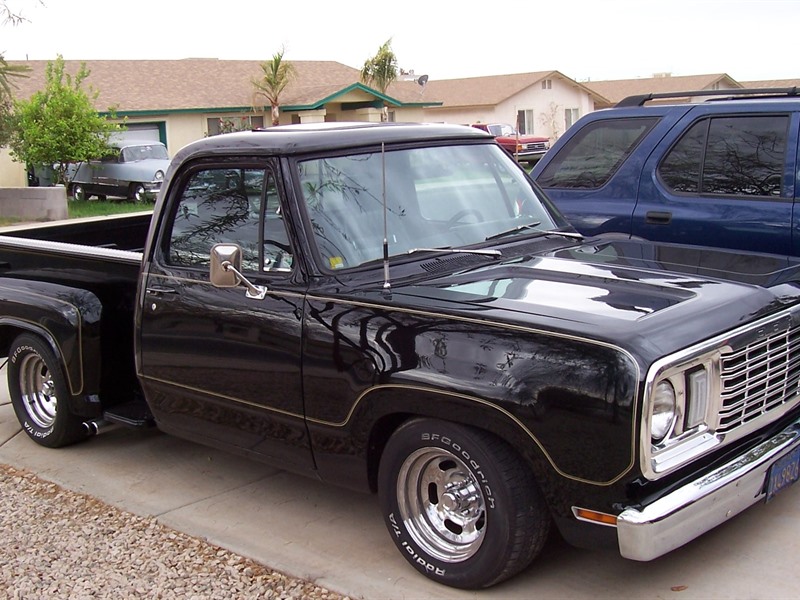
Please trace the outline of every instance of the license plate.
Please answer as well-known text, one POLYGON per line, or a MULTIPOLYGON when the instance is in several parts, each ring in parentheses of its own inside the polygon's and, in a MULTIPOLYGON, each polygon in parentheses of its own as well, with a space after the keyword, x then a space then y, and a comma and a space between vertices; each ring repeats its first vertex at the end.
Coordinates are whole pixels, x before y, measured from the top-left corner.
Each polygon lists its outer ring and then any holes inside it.
POLYGON ((770 469, 767 484, 767 492, 766 501, 771 500, 776 494, 785 489, 799 479, 800 475, 800 446, 775 462, 770 469))

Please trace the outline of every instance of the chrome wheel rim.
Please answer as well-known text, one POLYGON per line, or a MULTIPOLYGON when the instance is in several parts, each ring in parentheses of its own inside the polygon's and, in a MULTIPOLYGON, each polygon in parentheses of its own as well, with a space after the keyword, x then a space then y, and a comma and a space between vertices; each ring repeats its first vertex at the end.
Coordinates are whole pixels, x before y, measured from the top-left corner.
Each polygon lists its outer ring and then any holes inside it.
POLYGON ((423 448, 408 456, 401 467, 397 482, 397 493, 399 512, 409 534, 418 546, 431 556, 445 563, 456 563, 469 559, 478 551, 484 539, 486 528, 486 504, 480 485, 463 462, 456 456, 448 451, 438 448, 423 448))
POLYGON ((43 429, 50 429, 55 424, 57 409, 57 398, 53 378, 45 362, 36 354, 28 354, 22 358, 19 370, 19 380, 22 402, 27 414, 35 425, 43 429))

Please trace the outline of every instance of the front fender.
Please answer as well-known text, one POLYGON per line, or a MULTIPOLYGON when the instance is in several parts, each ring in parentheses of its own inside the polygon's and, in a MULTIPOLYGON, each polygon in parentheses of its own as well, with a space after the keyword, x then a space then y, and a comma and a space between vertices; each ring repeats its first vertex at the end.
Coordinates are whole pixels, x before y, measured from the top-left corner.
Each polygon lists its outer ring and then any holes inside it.
POLYGON ((384 307, 353 303, 346 307, 331 303, 313 306, 309 314, 325 327, 308 326, 304 359, 306 415, 315 455, 323 478, 327 467, 335 464, 334 456, 350 455, 366 462, 371 461, 382 440, 404 419, 418 415, 453 421, 485 429, 513 443, 517 451, 557 480, 568 480, 581 486, 610 488, 635 468, 637 403, 640 385, 640 370, 635 358, 622 349, 604 342, 524 326, 410 309, 386 311, 384 307))

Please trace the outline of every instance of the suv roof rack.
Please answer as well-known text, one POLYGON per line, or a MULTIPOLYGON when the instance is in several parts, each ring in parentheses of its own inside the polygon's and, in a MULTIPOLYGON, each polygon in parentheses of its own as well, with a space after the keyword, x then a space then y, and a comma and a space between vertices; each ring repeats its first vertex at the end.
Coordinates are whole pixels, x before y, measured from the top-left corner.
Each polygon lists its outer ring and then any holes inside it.
POLYGON ((618 102, 615 106, 617 108, 642 106, 648 101, 658 99, 712 96, 769 96, 773 97, 790 96, 796 96, 800 95, 800 89, 797 86, 788 88, 737 89, 715 90, 706 90, 675 92, 655 93, 629 96, 618 102))

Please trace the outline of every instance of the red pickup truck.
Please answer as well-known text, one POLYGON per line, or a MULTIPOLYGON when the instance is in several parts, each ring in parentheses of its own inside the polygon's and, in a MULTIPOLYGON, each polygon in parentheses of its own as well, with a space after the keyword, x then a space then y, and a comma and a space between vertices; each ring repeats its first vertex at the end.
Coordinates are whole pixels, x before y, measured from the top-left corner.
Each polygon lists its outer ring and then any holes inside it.
POLYGON ((518 133, 514 127, 508 124, 498 124, 476 123, 471 126, 487 132, 495 136, 496 141, 507 151, 520 161, 525 162, 530 162, 537 161, 550 148, 550 140, 546 137, 535 136, 518 133))

